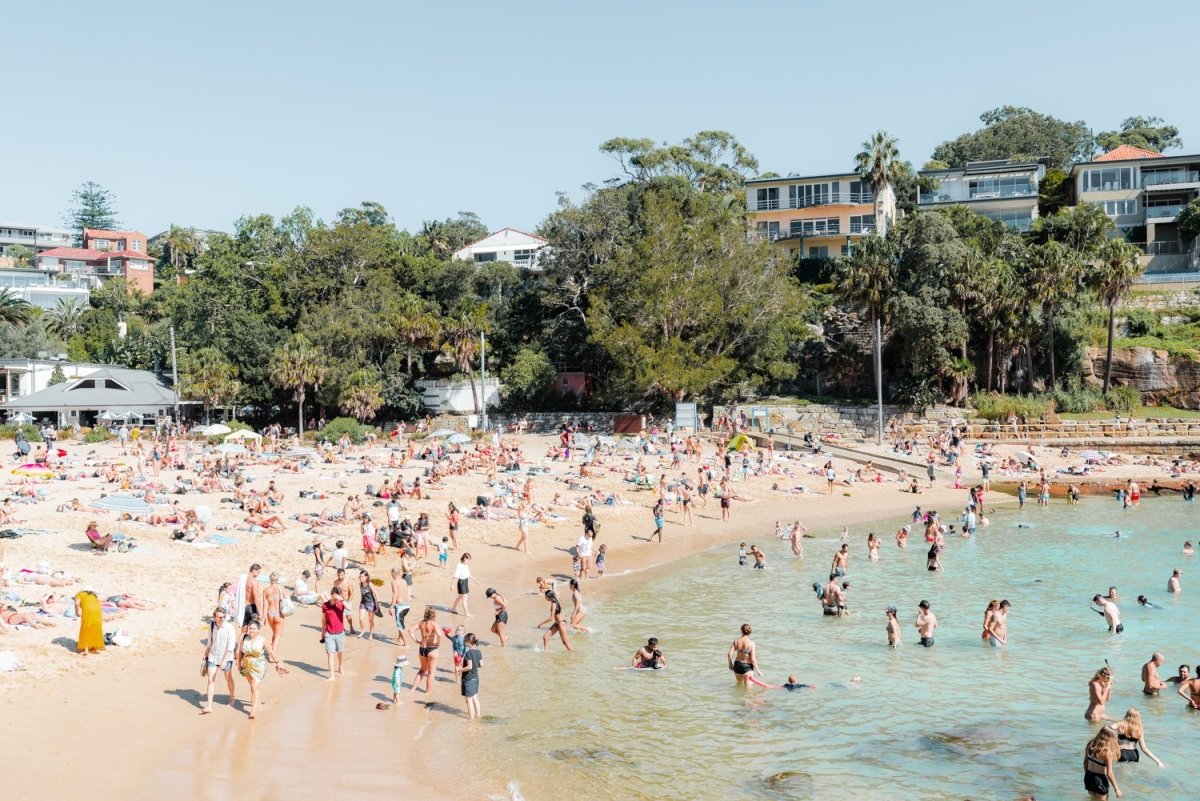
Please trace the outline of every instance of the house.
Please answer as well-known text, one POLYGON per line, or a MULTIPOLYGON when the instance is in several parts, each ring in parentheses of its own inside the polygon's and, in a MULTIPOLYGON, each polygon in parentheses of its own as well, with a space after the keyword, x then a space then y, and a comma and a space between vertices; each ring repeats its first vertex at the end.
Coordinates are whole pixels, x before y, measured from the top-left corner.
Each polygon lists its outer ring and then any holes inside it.
POLYGON ((455 259, 472 261, 478 264, 496 261, 508 262, 520 267, 533 270, 540 270, 543 252, 549 242, 540 237, 511 228, 504 228, 460 249, 453 254, 455 259))
POLYGON ((1039 186, 1046 173, 1046 161, 1010 160, 987 160, 967 163, 964 167, 936 170, 923 170, 918 173, 923 187, 918 194, 918 209, 925 211, 955 205, 961 205, 983 216, 1000 221, 1019 231, 1028 231, 1038 215, 1039 186))
POLYGON ((756 234, 773 242, 782 250, 806 258, 824 258, 849 254, 854 240, 876 231, 877 200, 869 184, 856 173, 840 173, 828 175, 749 179, 745 183, 747 205, 756 234))
POLYGON ((0 360, 0 369, 3 373, 3 382, 0 386, 0 404, 19 397, 27 396, 47 388, 56 368, 61 368, 65 377, 71 380, 87 376, 103 368, 103 365, 57 360, 8 358, 0 360))
POLYGON ((56 274, 37 269, 0 267, 0 290, 6 290, 12 295, 40 308, 48 310, 55 308, 60 300, 65 301, 74 300, 80 308, 88 306, 91 290, 98 286, 98 279, 84 276, 61 278, 56 274))
MULTIPOLYGON (((481 395, 481 387, 478 381, 474 383, 464 380, 434 379, 416 380, 415 385, 421 391, 423 403, 427 410, 448 413, 467 413, 475 411, 476 399, 481 395)), ((502 387, 498 378, 488 377, 482 395, 488 407, 498 407, 501 402, 502 387)))
POLYGON ((1124 144, 1091 161, 1073 165, 1070 176, 1073 199, 1076 204, 1090 203, 1099 206, 1113 220, 1120 235, 1141 248, 1145 254, 1142 260, 1147 273, 1173 273, 1200 270, 1200 239, 1186 245, 1181 240, 1177 218, 1185 206, 1200 195, 1200 155, 1166 155, 1124 144))
POLYGON ((83 232, 83 248, 60 247, 47 250, 35 256, 35 267, 40 270, 79 276, 97 277, 102 282, 114 277, 125 278, 131 291, 138 290, 150 295, 154 289, 154 260, 149 256, 146 236, 137 231, 113 231, 85 228, 83 232))
POLYGON ((52 248, 70 246, 73 241, 72 233, 66 229, 9 222, 0 222, 0 257, 9 257, 9 251, 17 246, 28 248, 36 254, 52 248))
POLYGON ((97 366, 94 370, 72 380, 54 385, 27 395, 13 397, 0 404, 0 408, 9 413, 23 412, 36 418, 56 420, 59 428, 76 424, 83 426, 94 425, 101 414, 108 412, 118 416, 128 412, 142 417, 143 421, 172 417, 176 398, 171 388, 162 384, 154 372, 109 366, 97 366))

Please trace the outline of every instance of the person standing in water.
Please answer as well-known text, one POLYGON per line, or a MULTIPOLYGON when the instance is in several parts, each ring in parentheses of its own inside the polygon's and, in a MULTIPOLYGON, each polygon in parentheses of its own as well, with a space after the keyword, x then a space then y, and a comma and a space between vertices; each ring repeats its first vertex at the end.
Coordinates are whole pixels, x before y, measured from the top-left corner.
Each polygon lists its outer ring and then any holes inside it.
POLYGON ((790 543, 793 556, 799 558, 803 558, 803 552, 802 537, 803 533, 807 532, 807 528, 801 525, 799 521, 795 521, 791 527, 790 536, 790 543))
POLYGON ((1107 801, 1109 791, 1115 792, 1119 799, 1122 793, 1117 784, 1112 766, 1119 760, 1120 748, 1116 734, 1113 730, 1106 727, 1100 730, 1085 748, 1084 771, 1084 788, 1093 796, 1103 801, 1107 801))
POLYGON ((1145 741, 1144 726, 1139 710, 1131 708, 1126 713, 1123 719, 1118 720, 1107 727, 1113 730, 1117 737, 1121 753, 1118 762, 1140 762, 1140 754, 1143 752, 1161 768, 1166 766, 1150 751, 1145 741))
POLYGON ((849 551, 849 545, 844 543, 835 554, 831 567, 831 572, 840 578, 845 577, 848 571, 849 551))
POLYGON ((1105 705, 1111 697, 1112 683, 1112 671, 1107 665, 1096 672, 1089 684, 1089 705, 1084 718, 1090 722, 1098 722, 1102 720, 1112 720, 1105 713, 1105 705))
POLYGON ((891 648, 897 648, 902 645, 901 636, 901 631, 897 616, 897 610, 895 606, 888 606, 885 611, 887 618, 887 627, 888 643, 891 648))
POLYGON ((648 669, 659 670, 667 667, 667 660, 659 648, 659 642, 656 638, 652 637, 648 639, 647 644, 638 649, 632 657, 631 667, 637 669, 644 670, 648 669))
POLYGON ((485 596, 493 602, 495 614, 495 619, 490 631, 498 637, 503 648, 507 645, 507 637, 505 631, 506 626, 508 622, 508 606, 506 601, 503 596, 494 589, 489 587, 485 592, 485 596))
POLYGON ((1007 617, 1010 604, 1006 599, 996 603, 994 609, 990 604, 988 610, 985 614, 984 633, 984 639, 993 647, 997 648, 1004 647, 1007 643, 1007 617))
POLYGON ((919 612, 914 625, 918 632, 919 638, 919 644, 926 648, 934 646, 934 630, 938 624, 936 617, 930 610, 930 605, 926 599, 919 602, 919 612))
POLYGON ((551 625, 543 637, 543 650, 548 650, 550 638, 557 633, 567 651, 574 651, 567 638, 567 623, 560 603, 553 589, 547 589, 544 594, 550 605, 550 614, 548 619, 551 625))
MULTIPOLYGON (((1178 694, 1189 702, 1189 709, 1200 709, 1200 678, 1183 678, 1186 674, 1184 665, 1180 667, 1180 679, 1178 683, 1178 694)), ((1196 669, 1196 676, 1200 677, 1200 664, 1196 669)))
POLYGON ((1174 569, 1173 573, 1168 582, 1167 587, 1167 591, 1174 594, 1177 594, 1181 592, 1180 578, 1182 577, 1182 571, 1179 569, 1174 569))
POLYGON ((756 674, 761 678, 761 674, 757 662, 756 645, 750 638, 753 629, 750 624, 744 623, 741 627, 741 636, 733 641, 727 653, 727 661, 730 670, 734 672, 736 682, 743 685, 752 680, 752 676, 756 674))
POLYGON ((1124 628, 1121 622, 1119 609, 1114 601, 1115 597, 1114 588, 1110 588, 1110 596, 1106 597, 1098 594, 1093 597, 1093 603, 1097 604, 1101 608, 1097 610, 1105 619, 1108 624, 1110 633, 1119 634, 1123 632, 1124 628))
POLYGON ((466 704, 468 719, 476 719, 480 718, 479 697, 479 669, 482 659, 482 654, 478 647, 478 642, 475 634, 467 633, 464 639, 466 650, 463 659, 461 670, 461 692, 466 704))
POLYGON ((1143 665, 1141 676, 1143 683, 1143 693, 1148 696, 1157 696, 1160 690, 1166 687, 1166 683, 1162 681, 1157 672, 1158 667, 1162 665, 1164 661, 1164 657, 1161 653, 1155 652, 1149 661, 1143 665))

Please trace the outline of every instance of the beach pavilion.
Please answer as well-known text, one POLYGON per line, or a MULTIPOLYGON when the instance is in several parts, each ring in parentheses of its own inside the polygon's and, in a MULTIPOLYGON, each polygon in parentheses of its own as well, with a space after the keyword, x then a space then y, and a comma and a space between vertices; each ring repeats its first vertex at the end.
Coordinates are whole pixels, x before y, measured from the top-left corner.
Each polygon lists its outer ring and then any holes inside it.
POLYGON ((173 390, 161 382, 154 372, 115 367, 102 368, 83 377, 53 385, 35 393, 14 398, 0 406, 7 418, 19 413, 30 415, 40 422, 53 422, 60 428, 74 425, 89 426, 114 420, 126 420, 147 423, 172 417, 176 399, 173 390))

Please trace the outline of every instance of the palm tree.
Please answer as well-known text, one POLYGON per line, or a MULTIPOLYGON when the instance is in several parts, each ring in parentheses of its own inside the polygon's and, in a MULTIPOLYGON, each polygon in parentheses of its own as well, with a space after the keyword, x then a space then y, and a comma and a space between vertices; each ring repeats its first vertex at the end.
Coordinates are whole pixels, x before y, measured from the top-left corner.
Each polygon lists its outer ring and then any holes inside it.
POLYGON ((221 351, 214 347, 204 347, 186 358, 181 379, 182 391, 187 397, 201 400, 204 408, 206 424, 209 420, 212 408, 226 405, 236 399, 242 388, 241 382, 237 380, 237 371, 233 364, 229 362, 221 351))
POLYGON ((353 372, 349 377, 339 399, 338 405, 362 423, 374 416, 376 412, 383 404, 382 390, 377 373, 373 369, 362 368, 353 372))
POLYGON ((185 228, 172 224, 163 241, 164 257, 179 274, 189 268, 199 251, 199 239, 194 228, 185 228))
POLYGON ((1116 305, 1125 298, 1144 269, 1140 261, 1140 249, 1121 239, 1116 238, 1108 240, 1099 247, 1088 282, 1097 292, 1108 309, 1108 324, 1107 347, 1103 392, 1108 393, 1111 382, 1116 305))
MULTIPOLYGON (((487 329, 487 304, 476 305, 464 302, 459 305, 454 316, 443 321, 441 325, 443 341, 443 350, 452 360, 457 370, 466 374, 472 390, 475 411, 478 415, 481 409, 479 393, 476 389, 472 364, 479 353, 480 345, 479 335, 487 329)), ((482 391, 486 393, 486 386, 482 391)))
POLYGON ((904 169, 903 163, 899 161, 899 153, 896 139, 883 131, 878 131, 862 145, 863 150, 855 156, 856 168, 862 179, 869 182, 876 197, 876 229, 880 236, 885 236, 895 216, 895 197, 891 187, 900 179, 904 169))
POLYGON ((1031 249, 1033 289, 1036 300, 1041 304, 1046 327, 1051 389, 1055 389, 1057 380, 1055 357, 1054 324, 1055 313, 1064 301, 1077 293, 1082 275, 1082 263, 1078 253, 1071 248, 1056 241, 1050 241, 1031 249))
POLYGON ((404 344, 407 374, 412 378, 414 355, 420 352, 438 338, 440 321, 430 304, 410 294, 400 298, 395 323, 395 330, 398 337, 404 344))
POLYGON ((882 397, 881 335, 888 302, 895 289, 896 261, 891 243, 883 237, 874 234, 856 241, 849 256, 838 260, 835 270, 835 292, 843 303, 865 310, 870 323, 875 344, 874 351, 876 393, 878 398, 882 397))
POLYGON ((27 323, 32 319, 33 307, 25 300, 19 297, 8 288, 2 288, 0 292, 0 323, 7 324, 11 326, 27 323))
POLYGON ((293 393, 293 397, 298 405, 298 435, 303 436, 304 426, 303 408, 308 386, 319 388, 324 379, 326 370, 324 354, 302 335, 298 334, 275 350, 271 360, 270 371, 271 379, 280 387, 293 393))
POLYGON ((81 330, 83 309, 79 304, 76 298, 60 298, 53 309, 49 310, 47 329, 65 342, 81 330))

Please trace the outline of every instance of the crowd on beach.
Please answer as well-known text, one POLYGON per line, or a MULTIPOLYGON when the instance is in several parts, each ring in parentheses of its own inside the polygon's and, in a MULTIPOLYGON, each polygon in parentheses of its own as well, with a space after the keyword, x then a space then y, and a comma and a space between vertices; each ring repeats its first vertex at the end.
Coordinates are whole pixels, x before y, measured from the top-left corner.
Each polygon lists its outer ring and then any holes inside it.
MULTIPOLYGON (((0 535, 34 542, 38 534, 22 529, 21 508, 55 503, 55 519, 80 531, 79 544, 100 558, 135 558, 141 545, 167 543, 201 549, 231 546, 235 537, 282 537, 303 551, 304 563, 264 568, 261 560, 214 586, 202 656, 203 714, 211 714, 220 689, 229 707, 237 707, 237 674, 247 683, 246 716, 259 716, 263 683, 271 672, 285 677, 288 619, 298 613, 319 619, 327 682, 345 675, 347 638, 392 642, 401 649, 392 672, 392 704, 404 693, 423 702, 435 693, 439 672, 453 677, 470 719, 480 715, 480 679, 485 647, 509 645, 510 595, 532 592, 545 602, 540 647, 574 650, 573 636, 587 633, 586 582, 605 576, 612 543, 601 542, 602 519, 611 515, 630 526, 625 507, 647 509, 652 522, 632 539, 662 543, 668 519, 686 533, 697 509, 713 504, 732 533, 737 505, 777 494, 822 496, 872 483, 917 496, 947 472, 968 496, 961 515, 951 522, 919 508, 894 537, 899 549, 919 530, 928 544, 927 570, 939 571, 947 537, 969 537, 987 523, 985 497, 996 474, 1020 479, 1019 504, 1035 485, 1039 503, 1046 503, 1071 454, 1003 453, 992 444, 969 444, 962 429, 952 426, 920 439, 893 428, 889 438, 893 453, 925 458, 925 476, 829 456, 819 436, 778 445, 773 435, 748 436, 744 417, 719 420, 706 436, 675 431, 670 424, 617 440, 565 424, 545 449, 530 453, 530 438, 494 430, 478 438, 431 431, 428 423, 381 440, 308 443, 274 426, 237 436, 235 447, 221 447, 184 429, 121 426, 105 452, 47 442, 32 449, 28 464, 40 467, 9 479, 9 498, 0 503, 0 535), (536 548, 535 528, 569 547, 570 567, 527 588, 507 586, 500 575, 480 585, 462 527, 468 520, 490 533, 515 528, 509 549, 523 555, 536 548), (419 620, 410 623, 416 576, 444 575, 450 592, 424 588, 419 620), (471 631, 470 597, 482 587, 491 618, 486 631, 471 631), (474 499, 452 495, 471 485, 474 499)), ((29 567, 3 568, 5 605, 0 615, 0 633, 79 623, 75 649, 84 655, 131 643, 129 617, 159 609, 160 601, 126 592, 99 593, 92 581, 52 567, 54 553, 40 552, 29 567)), ((1089 746, 1089 783, 1106 753, 1106 730, 1137 741, 1150 758, 1134 710, 1119 722, 1106 719, 1103 675, 1096 674, 1088 719, 1110 723, 1089 746)), ((828 579, 813 586, 822 616, 850 615, 849 543, 843 541, 832 558, 828 579)), ((727 651, 728 666, 739 682, 774 689, 807 689, 793 674, 775 686, 762 679, 748 623, 727 651)), ((1146 491, 1194 497, 1193 464, 1180 458, 1137 464, 1164 472, 1146 491)), ((984 612, 981 638, 992 647, 1007 647, 1009 602, 994 599, 984 612)), ((924 599, 915 607, 913 625, 920 646, 934 647, 938 616, 924 599)), ((657 670, 668 666, 662 646, 651 637, 623 669, 657 670)), ((778 523, 774 533, 803 559, 804 525, 778 523)), ((1115 589, 1094 602, 1114 633, 1122 631, 1115 589)), ((904 629, 895 606, 885 610, 888 646, 901 647, 904 629)), ((1123 505, 1140 503, 1142 486, 1131 477, 1116 488, 1123 505)), ((1200 709, 1200 679, 1179 674, 1179 690, 1200 709)), ((764 570, 767 552, 741 544, 739 562, 764 570)), ((1121 456, 1080 457, 1121 474, 1121 456)), ((871 533, 866 558, 879 559, 883 539, 871 533)), ((1156 657, 1148 667, 1147 692, 1159 690, 1156 657)), ((1110 763, 1102 773, 1116 789, 1110 763)), ((1178 592, 1182 571, 1169 579, 1178 592)))

